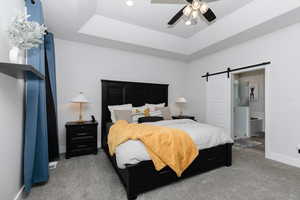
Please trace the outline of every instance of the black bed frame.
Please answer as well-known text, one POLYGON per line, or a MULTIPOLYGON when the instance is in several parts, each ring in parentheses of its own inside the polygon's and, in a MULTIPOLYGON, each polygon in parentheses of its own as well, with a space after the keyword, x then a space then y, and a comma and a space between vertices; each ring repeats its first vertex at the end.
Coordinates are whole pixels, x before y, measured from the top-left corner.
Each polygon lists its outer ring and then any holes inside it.
POLYGON ((102 148, 107 155, 126 190, 128 199, 132 200, 137 198, 138 194, 148 191, 161 186, 166 185, 178 180, 224 166, 230 167, 232 163, 232 144, 226 144, 199 151, 199 155, 182 175, 179 179, 169 167, 166 167, 160 171, 156 171, 152 161, 144 161, 134 165, 127 165, 125 169, 118 168, 115 157, 116 156, 110 157, 107 142, 108 131, 111 124, 110 113, 108 109, 108 105, 118 105, 131 103, 134 106, 141 106, 147 103, 151 103, 155 104, 164 102, 168 105, 168 85, 164 84, 159 84, 143 83, 118 81, 102 80, 102 124, 101 131, 102 129, 101 142, 102 148))

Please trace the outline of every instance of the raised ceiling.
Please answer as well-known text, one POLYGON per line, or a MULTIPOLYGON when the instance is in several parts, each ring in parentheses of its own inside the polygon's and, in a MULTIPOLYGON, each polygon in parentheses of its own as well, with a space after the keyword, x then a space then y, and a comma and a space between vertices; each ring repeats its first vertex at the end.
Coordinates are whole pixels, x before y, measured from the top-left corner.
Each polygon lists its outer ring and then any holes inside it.
MULTIPOLYGON (((198 24, 194 26, 186 26, 181 20, 174 28, 168 28, 167 23, 185 4, 154 4, 149 0, 134 0, 134 6, 130 7, 126 5, 125 0, 100 0, 98 6, 97 10, 97 14, 110 18, 151 29, 158 31, 167 33, 181 37, 188 38, 209 26, 207 22, 203 20, 199 20, 198 24)), ((217 16, 218 20, 251 2, 253 0, 221 0, 208 3, 208 4, 213 10, 217 16)), ((185 1, 179 0, 175 0, 179 2, 183 2, 185 1)), ((162 0, 158 1, 161 2, 162 0)))
MULTIPOLYGON (((231 46, 273 31, 300 21, 300 0, 287 0, 278 4, 273 0, 221 0, 209 3, 216 13, 218 18, 215 22, 209 25, 202 21, 196 26, 187 26, 180 23, 172 29, 167 28, 164 24, 184 5, 168 4, 150 4, 150 0, 134 0, 135 4, 132 8, 125 5, 125 0, 43 0, 45 16, 45 22, 51 32, 53 32, 57 38, 124 50, 187 61, 231 46)), ((182 1, 180 0, 165 0, 168 1, 182 1)))

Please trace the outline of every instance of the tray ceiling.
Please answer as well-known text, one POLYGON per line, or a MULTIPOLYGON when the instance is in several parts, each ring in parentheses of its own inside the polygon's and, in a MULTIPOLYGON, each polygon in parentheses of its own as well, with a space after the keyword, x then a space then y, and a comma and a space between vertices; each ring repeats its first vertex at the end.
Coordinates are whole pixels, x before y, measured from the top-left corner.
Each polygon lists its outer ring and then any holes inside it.
MULTIPOLYGON (((272 0, 221 0, 209 3, 216 13, 218 17, 216 21, 210 25, 200 20, 199 24, 195 26, 187 26, 182 23, 171 29, 166 27, 167 21, 184 5, 176 4, 151 4, 149 0, 133 0, 135 4, 133 7, 128 7, 125 0, 46 0, 42 0, 44 5, 45 21, 49 31, 53 32, 57 38, 73 41, 86 43, 99 46, 113 48, 158 56, 187 61, 203 56, 279 29, 300 21, 300 0, 287 0, 283 3, 277 4, 272 0)), ((167 0, 170 1, 180 1, 178 0, 167 0)))
MULTIPOLYGON (((154 4, 149 0, 133 0, 135 6, 129 7, 125 4, 126 0, 101 0, 98 5, 97 14, 114 19, 128 23, 140 26, 162 32, 185 38, 190 37, 209 26, 207 22, 203 20, 199 20, 198 24, 194 26, 186 26, 181 20, 174 28, 168 28, 167 23, 185 4, 154 4)), ((217 21, 229 14, 251 2, 253 0, 220 0, 218 1, 208 3, 211 8, 213 9, 217 16, 217 21)), ((176 2, 181 3, 185 1, 180 0, 167 0, 164 2, 176 2)), ((154 0, 154 2, 162 2, 162 0, 154 0)))

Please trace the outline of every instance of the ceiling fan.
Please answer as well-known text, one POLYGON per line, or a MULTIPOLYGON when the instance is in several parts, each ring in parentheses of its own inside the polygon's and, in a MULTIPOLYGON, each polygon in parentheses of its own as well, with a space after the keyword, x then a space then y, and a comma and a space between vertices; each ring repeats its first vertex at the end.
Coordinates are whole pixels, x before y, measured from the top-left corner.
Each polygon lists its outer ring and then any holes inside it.
POLYGON ((182 17, 186 25, 193 25, 197 24, 197 22, 198 18, 202 15, 208 22, 212 22, 216 19, 216 15, 214 13, 208 6, 206 2, 207 2, 218 1, 216 0, 205 0, 207 1, 205 2, 201 0, 152 0, 152 3, 156 3, 175 4, 180 3, 178 4, 185 3, 189 3, 181 9, 168 23, 169 27, 171 27, 175 25, 182 17))

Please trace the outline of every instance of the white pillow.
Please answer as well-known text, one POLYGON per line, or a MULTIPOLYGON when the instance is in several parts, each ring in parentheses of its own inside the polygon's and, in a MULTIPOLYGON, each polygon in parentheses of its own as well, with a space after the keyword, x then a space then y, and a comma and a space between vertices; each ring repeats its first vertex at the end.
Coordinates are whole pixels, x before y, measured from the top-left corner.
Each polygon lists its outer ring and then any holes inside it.
POLYGON ((141 114, 142 112, 142 115, 147 108, 144 104, 144 106, 138 107, 133 107, 132 110, 132 114, 141 114))
POLYGON ((161 108, 165 107, 165 103, 162 103, 158 104, 146 104, 145 106, 150 109, 150 112, 156 111, 156 108, 161 108))
POLYGON ((164 120, 172 120, 171 112, 170 111, 169 107, 166 107, 162 108, 156 108, 156 110, 158 110, 162 112, 162 117, 163 115, 164 120))
POLYGON ((116 121, 120 120, 124 120, 128 122, 128 123, 132 123, 133 122, 132 119, 132 110, 114 110, 115 115, 116 119, 116 121))
POLYGON ((111 119, 114 124, 116 121, 116 117, 114 111, 115 110, 132 110, 132 104, 126 104, 122 105, 116 105, 108 106, 108 108, 111 114, 111 119))
POLYGON ((163 116, 162 111, 158 110, 150 112, 150 116, 164 117, 163 116))

